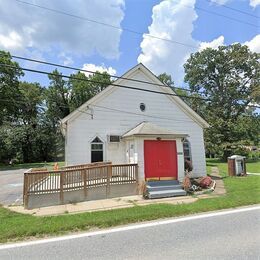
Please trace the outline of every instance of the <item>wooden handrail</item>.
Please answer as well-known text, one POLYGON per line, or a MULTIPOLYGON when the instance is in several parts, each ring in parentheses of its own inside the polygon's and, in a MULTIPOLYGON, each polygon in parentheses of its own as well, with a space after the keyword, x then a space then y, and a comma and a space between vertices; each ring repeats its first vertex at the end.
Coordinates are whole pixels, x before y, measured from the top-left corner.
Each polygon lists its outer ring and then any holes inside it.
POLYGON ((93 188, 103 186, 107 187, 106 188, 107 197, 110 192, 111 185, 115 185, 129 183, 138 183, 138 164, 115 164, 107 163, 109 164, 97 165, 89 165, 86 167, 59 170, 43 171, 34 171, 30 170, 24 173, 24 189, 23 194, 25 207, 28 207, 28 199, 31 194, 33 194, 60 193, 60 202, 64 203, 64 193, 75 190, 84 190, 84 196, 87 197, 88 192, 88 188, 93 188))
POLYGON ((83 168, 95 166, 99 166, 111 164, 113 163, 111 161, 107 161, 105 162, 98 162, 86 164, 72 165, 62 167, 61 169, 68 169, 83 168))
MULTIPOLYGON (((38 171, 31 171, 23 173, 25 174, 48 174, 53 173, 57 174, 65 172, 72 172, 81 170, 85 169, 89 169, 102 168, 106 167, 111 164, 106 164, 108 165, 98 165, 88 166, 80 168, 68 169, 56 170, 38 171)), ((131 166, 134 166, 139 165, 135 163, 133 164, 112 164, 113 169, 115 167, 131 166)))

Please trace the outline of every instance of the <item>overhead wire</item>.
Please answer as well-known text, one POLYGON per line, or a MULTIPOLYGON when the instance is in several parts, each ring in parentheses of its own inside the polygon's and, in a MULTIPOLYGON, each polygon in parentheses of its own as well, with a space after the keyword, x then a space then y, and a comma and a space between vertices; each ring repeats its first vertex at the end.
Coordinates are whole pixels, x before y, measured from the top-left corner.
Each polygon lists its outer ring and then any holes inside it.
POLYGON ((227 9, 246 15, 259 19, 260 17, 260 16, 255 15, 244 11, 242 10, 237 9, 229 6, 223 3, 219 4, 217 2, 210 0, 204 0, 212 4, 214 4, 218 6, 220 6, 227 9))
POLYGON ((66 12, 51 8, 36 4, 20 0, 14 0, 14 1, 27 5, 35 7, 49 11, 60 14, 83 20, 93 23, 101 25, 115 29, 139 35, 156 39, 165 41, 167 42, 176 44, 192 48, 197 49, 197 46, 188 44, 173 40, 168 39, 153 35, 149 34, 144 34, 146 33, 136 31, 131 29, 117 26, 99 21, 85 17, 84 17, 66 12))
MULTIPOLYGON (((9 99, 1 99, 0 97, 0 101, 2 101, 8 103, 12 103, 12 104, 16 102, 17 103, 28 105, 28 102, 24 100, 18 100, 16 99, 12 101, 9 99)), ((82 113, 83 113, 93 116, 93 114, 87 112, 79 109, 78 107, 77 109, 74 110, 76 110, 82 113)), ((37 108, 46 109, 47 107, 43 105, 36 105, 37 108)), ((66 106, 58 104, 58 107, 68 108, 68 106, 66 106)), ((48 98, 48 101, 57 102, 57 100, 53 100, 48 98)))
MULTIPOLYGON (((243 21, 239 19, 235 18, 225 15, 217 13, 213 11, 208 10, 201 7, 199 7, 195 5, 194 8, 195 9, 205 12, 216 15, 217 16, 224 17, 224 18, 232 20, 238 22, 242 24, 245 24, 253 27, 260 28, 260 26, 259 26, 255 24, 249 23, 245 21, 243 21)), ((192 8, 191 6, 190 8, 192 8)))
MULTIPOLYGON (((35 7, 52 12, 64 15, 83 20, 93 23, 108 27, 122 31, 123 31, 143 36, 144 37, 148 37, 160 40, 167 42, 184 46, 198 50, 198 46, 193 45, 170 39, 164 38, 154 35, 146 33, 136 31, 128 28, 122 27, 117 26, 110 24, 85 17, 73 14, 63 11, 51 8, 33 3, 28 2, 21 0, 13 0, 22 4, 23 4, 35 7)), ((258 28, 260 28, 260 26, 243 21, 236 18, 231 17, 208 10, 203 8, 196 5, 192 6, 186 5, 181 3, 181 5, 182 5, 188 8, 192 8, 205 12, 232 20, 241 23, 258 28)))
MULTIPOLYGON (((149 114, 145 113, 137 113, 135 112, 118 109, 105 106, 98 105, 92 104, 88 104, 90 105, 86 108, 88 109, 93 107, 99 109, 98 111, 104 112, 111 111, 109 112, 121 113, 131 115, 135 115, 144 118, 149 117, 147 118, 152 118, 164 120, 179 122, 186 122, 190 123, 194 121, 190 120, 179 119, 168 117, 163 117, 149 114), (104 109, 106 110, 101 110, 104 109)), ((91 119, 93 119, 95 114, 92 112, 93 113, 89 113, 83 110, 79 108, 76 109, 71 112, 73 112, 75 111, 86 114, 91 116, 91 119)), ((17 100, 15 102, 28 104, 27 103, 26 101, 21 101, 17 100)), ((10 102, 12 101, 4 99, 0 99, 0 101, 4 101, 12 103, 10 102)), ((42 108, 47 109, 45 108, 47 107, 38 105, 36 106, 42 108)), ((67 107, 67 106, 57 105, 60 107, 68 108, 67 107)), ((260 106, 252 106, 255 107, 260 108, 260 106)), ((50 101, 54 101, 55 102, 54 100, 49 99, 50 101)))
MULTIPOLYGON (((147 92, 157 94, 165 95, 170 96, 174 96, 178 97, 183 98, 197 99, 207 101, 213 101, 209 98, 205 98, 196 96, 191 96, 181 95, 173 93, 169 93, 165 92, 157 91, 146 89, 128 86, 112 83, 106 83, 99 81, 90 79, 84 79, 73 76, 69 76, 61 74, 57 74, 49 72, 26 68, 20 67, 19 68, 25 71, 34 72, 32 73, 37 73, 54 76, 62 77, 70 79, 95 83, 105 85, 110 85, 115 86, 121 88, 131 89, 134 90, 147 92)), ((11 68, 18 69, 16 66, 13 66, 8 64, 0 63, 0 66, 6 66, 11 68)), ((249 105, 247 106, 253 107, 260 108, 260 106, 253 105, 249 105)))
MULTIPOLYGON (((103 112, 110 111, 118 113, 128 114, 140 116, 145 117, 154 118, 158 119, 174 121, 183 122, 194 122, 191 120, 176 119, 167 117, 163 117, 152 115, 146 113, 140 114, 142 113, 137 113, 129 111, 117 109, 105 106, 102 106, 91 104, 88 106, 91 107, 99 108, 98 112, 99 111, 103 112), (101 109, 106 109, 104 110, 101 109)), ((81 113, 84 113, 90 115, 93 120, 94 116, 94 113, 89 113, 83 110, 79 107, 72 111, 71 112, 77 111, 81 113)), ((25 101, 17 100, 13 101, 15 102, 23 104, 29 104, 25 101)), ((46 109, 47 107, 40 105, 36 105, 37 108, 46 109)), ((0 99, 0 101, 5 101, 8 103, 14 103, 9 100, 5 99, 0 99)), ((67 106, 59 105, 57 106, 67 108, 67 106)), ((87 110, 89 109, 88 107, 87 110)), ((52 99, 51 101, 53 101, 52 99)))
POLYGON ((88 106, 93 107, 100 108, 102 109, 98 111, 106 112, 104 111, 107 110, 117 113, 121 113, 133 115, 137 115, 137 116, 153 118, 166 120, 182 122, 194 122, 191 120, 176 119, 174 118, 164 117, 153 115, 152 115, 145 113, 138 113, 130 111, 123 110, 114 108, 112 108, 105 106, 103 106, 91 104, 88 106), (106 110, 101 110, 104 109, 106 110))
MULTIPOLYGON (((198 99, 206 101, 210 101, 210 99, 196 96, 191 96, 181 95, 173 93, 169 93, 165 92, 152 90, 148 89, 141 88, 128 86, 114 83, 106 83, 101 81, 90 79, 85 79, 73 76, 70 76, 62 74, 57 74, 40 70, 31 69, 22 67, 18 67, 24 71, 28 71, 30 72, 48 75, 52 76, 56 76, 64 78, 77 80, 82 81, 95 83, 104 85, 109 84, 107 85, 115 86, 121 88, 131 89, 133 90, 147 92, 151 93, 164 95, 173 96, 191 99, 198 99)), ((0 66, 6 66, 10 68, 17 69, 19 69, 15 66, 9 65, 10 64, 0 63, 0 66)))
MULTIPOLYGON (((100 72, 96 71, 88 70, 70 66, 64 65, 59 64, 45 61, 28 58, 15 55, 11 55, 12 58, 28 61, 46 65, 54 66, 67 69, 74 70, 82 72, 85 72, 98 75, 104 76, 104 74, 100 72)), ((121 76, 112 75, 106 72, 106 74, 112 78, 121 79, 125 80, 130 81, 152 85, 164 87, 170 87, 174 89, 177 89, 191 92, 191 90, 189 89, 172 86, 170 86, 166 84, 160 84, 142 80, 132 79, 121 76)), ((2 55, 0 53, 0 56, 5 56, 4 54, 2 55)))
MULTIPOLYGON (((112 111, 117 112, 136 115, 144 117, 157 118, 165 120, 169 120, 187 122, 193 122, 189 120, 182 120, 170 118, 163 117, 159 117, 154 115, 144 114, 136 113, 134 112, 121 110, 104 106, 100 106, 92 104, 89 105, 91 106, 112 111)), ((45 73, 49 75, 53 75, 61 77, 64 77, 65 75, 49 73, 47 72, 39 71, 28 69, 30 71, 31 71, 39 73, 45 73)), ((89 113, 80 109, 80 107, 74 110, 78 110, 76 111, 87 114, 91 116, 93 120, 93 113, 89 113)), ((8 65, 9 64, 0 64, 0 66, 7 65, 5 66, 11 67, 17 69, 17 67, 8 65)), ((146 91, 143 89, 130 87, 130 89, 146 91)), ((250 105, 247 106, 249 107, 260 108, 260 106, 250 105)), ((82 80, 81 78, 66 76, 67 77, 75 79, 82 80)), ((159 93, 159 94, 163 94, 167 95, 168 93, 163 92, 159 92, 159 93)), ((17 100, 14 102, 21 102, 25 103, 27 102, 17 100)), ((0 100, 8 102, 10 102, 10 100, 6 100, 0 99, 0 100)), ((51 101, 56 102, 57 100, 48 99, 51 101)), ((60 107, 66 107, 67 109, 67 106, 57 105, 60 107)), ((125 86, 117 85, 115 86, 122 87, 127 87, 125 86)), ((203 99, 206 100, 203 98, 197 97, 193 97, 196 98, 203 99)), ((155 92, 153 90, 152 93, 158 93, 158 92, 155 92)), ((105 84, 102 82, 98 82, 98 83, 105 84)), ((179 96, 181 95, 175 95, 174 93, 174 96, 179 96)), ((182 97, 187 97, 189 96, 180 96, 182 97)), ((210 99, 205 99, 208 101, 210 101, 210 99)), ((21 69, 26 70, 25 68, 21 68, 21 69)), ((84 81, 88 81, 90 80, 86 80, 84 81)), ((97 83, 97 82, 96 80, 95 83, 97 83)), ((147 91, 150 92, 151 92, 151 91, 147 91)))

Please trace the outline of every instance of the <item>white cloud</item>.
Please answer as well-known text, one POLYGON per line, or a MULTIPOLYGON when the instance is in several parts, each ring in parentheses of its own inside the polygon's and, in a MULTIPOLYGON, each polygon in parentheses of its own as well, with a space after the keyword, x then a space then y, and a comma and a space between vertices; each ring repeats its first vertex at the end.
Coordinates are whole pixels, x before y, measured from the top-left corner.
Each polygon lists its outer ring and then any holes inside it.
MULTIPOLYGON (((191 53, 202 50, 208 47, 215 49, 221 46, 225 45, 225 39, 223 35, 221 35, 209 42, 200 42, 193 39, 192 34, 194 28, 193 24, 197 17, 195 9, 194 10, 195 0, 181 0, 178 2, 165 0, 153 7, 152 22, 148 28, 149 34, 162 38, 168 39, 172 41, 176 41, 194 46, 194 48, 190 48, 187 46, 183 46, 165 41, 156 39, 143 35, 143 39, 140 46, 141 48, 141 53, 138 58, 138 62, 141 62, 153 71, 157 75, 164 72, 170 74, 177 85, 183 83, 184 71, 183 65, 189 57, 191 53), (194 7, 192 8, 184 8, 187 4, 194 7)), ((260 52, 260 35, 256 35, 252 40, 244 43, 249 47, 251 51, 260 52)), ((216 1, 220 3, 225 1, 216 1)))
POLYGON ((200 51, 206 48, 211 48, 216 49, 220 46, 224 45, 224 36, 219 36, 219 37, 215 39, 210 42, 201 42, 199 47, 199 51, 200 51))
POLYGON ((258 6, 259 4, 260 6, 260 0, 250 0, 250 6, 252 6, 254 8, 258 6))
POLYGON ((248 46, 251 51, 254 52, 260 53, 260 34, 257 35, 252 39, 251 40, 244 43, 244 44, 248 46))
MULTIPOLYGON (((193 22, 197 19, 197 15, 194 9, 185 7, 188 5, 194 7, 195 3, 195 0, 182 0, 178 2, 165 0, 153 7, 152 23, 148 28, 149 34, 154 36, 184 43, 195 47, 195 51, 199 44, 200 43, 192 38, 193 22)), ((141 46, 142 53, 138 56, 138 62, 141 62, 152 70, 157 75, 164 72, 170 73, 175 81, 178 83, 182 82, 184 73, 183 64, 187 58, 194 49, 193 47, 189 47, 149 37, 144 34, 141 46)))
POLYGON ((15 31, 11 31, 6 34, 7 35, 0 34, 0 46, 5 49, 11 49, 15 50, 20 49, 23 47, 23 40, 21 36, 16 32, 15 31))
MULTIPOLYGON (((115 69, 111 67, 107 67, 103 64, 100 66, 95 65, 95 64, 88 63, 83 65, 82 69, 85 70, 96 72, 97 71, 103 73, 101 72, 106 72, 111 75, 116 75, 116 71, 115 69)), ((86 76, 93 75, 92 73, 86 72, 83 71, 83 72, 86 76)))
MULTIPOLYGON (((24 50, 32 48, 46 52, 56 52, 61 48, 66 54, 85 55, 90 55, 96 53, 105 58, 118 58, 120 54, 119 47, 121 31, 105 26, 89 22, 84 20, 71 17, 30 6, 14 1, 10 1, 0 0, 0 48, 13 52, 24 50)), ((113 25, 119 28, 124 16, 124 0, 109 0, 105 1, 95 0, 76 0, 72 1, 68 0, 58 1, 43 1, 35 0, 33 3, 73 14, 113 25)))
POLYGON ((212 3, 216 3, 220 5, 226 4, 226 3, 230 1, 231 0, 211 0, 212 3))

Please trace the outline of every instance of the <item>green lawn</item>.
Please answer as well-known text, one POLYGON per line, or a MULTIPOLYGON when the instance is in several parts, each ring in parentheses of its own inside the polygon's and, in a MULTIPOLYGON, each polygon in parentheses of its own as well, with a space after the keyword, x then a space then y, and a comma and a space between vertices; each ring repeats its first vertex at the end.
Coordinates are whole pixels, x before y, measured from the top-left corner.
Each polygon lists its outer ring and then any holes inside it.
MULTIPOLYGON (((223 179, 227 190, 227 194, 216 198, 200 199, 196 202, 191 204, 172 205, 168 204, 156 204, 145 206, 136 206, 132 208, 118 209, 115 210, 71 215, 67 214, 59 216, 39 217, 15 213, 7 209, 0 207, 0 242, 4 242, 25 239, 32 237, 42 237, 48 235, 57 235, 64 234, 68 232, 74 232, 99 228, 106 228, 119 225, 163 218, 179 216, 196 213, 229 208, 260 203, 260 176, 249 176, 245 177, 228 177, 223 179)), ((216 164, 226 177, 226 165, 215 160, 213 161, 208 161, 208 168, 216 164)))
MULTIPOLYGON (((1 170, 24 169, 36 168, 47 167, 49 169, 53 169, 55 162, 43 162, 39 163, 29 163, 19 164, 15 164, 12 166, 0 164, 0 172, 1 170)), ((64 166, 64 162, 58 162, 59 166, 60 167, 64 166)))
POLYGON ((260 161, 256 162, 248 162, 246 166, 247 167, 247 171, 253 173, 260 173, 260 161))

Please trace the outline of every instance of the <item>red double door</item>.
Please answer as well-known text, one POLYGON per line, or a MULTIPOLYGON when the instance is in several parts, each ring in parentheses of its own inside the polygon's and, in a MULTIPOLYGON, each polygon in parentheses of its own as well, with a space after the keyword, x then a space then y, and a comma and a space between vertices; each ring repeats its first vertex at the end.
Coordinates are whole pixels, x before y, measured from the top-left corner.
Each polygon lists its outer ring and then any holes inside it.
POLYGON ((177 179, 178 175, 177 164, 177 154, 176 141, 172 140, 171 141, 165 140, 144 140, 144 157, 145 179, 177 179))

